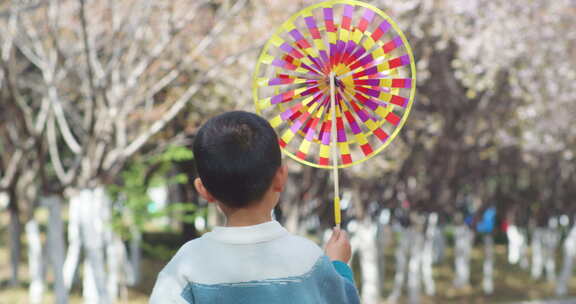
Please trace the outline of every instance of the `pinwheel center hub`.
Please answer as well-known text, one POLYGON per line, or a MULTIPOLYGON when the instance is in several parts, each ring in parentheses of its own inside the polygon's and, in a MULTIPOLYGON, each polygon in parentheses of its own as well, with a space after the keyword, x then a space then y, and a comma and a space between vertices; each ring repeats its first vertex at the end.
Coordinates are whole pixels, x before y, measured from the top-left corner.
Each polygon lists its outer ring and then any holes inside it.
MULTIPOLYGON (((345 89, 345 85, 343 81, 341 80, 336 76, 334 82, 336 89, 345 89)), ((331 75, 328 75, 323 78, 324 85, 329 88, 331 83, 330 76, 331 75)))
MULTIPOLYGON (((353 88, 353 80, 352 76, 348 76, 351 70, 348 66, 343 64, 339 64, 333 68, 334 77, 335 77, 334 83, 337 91, 336 93, 339 94, 343 91, 349 89, 353 88), (341 90, 340 92, 337 90, 341 90)), ((323 82, 326 87, 330 88, 330 78, 332 73, 326 73, 323 78, 323 82)))

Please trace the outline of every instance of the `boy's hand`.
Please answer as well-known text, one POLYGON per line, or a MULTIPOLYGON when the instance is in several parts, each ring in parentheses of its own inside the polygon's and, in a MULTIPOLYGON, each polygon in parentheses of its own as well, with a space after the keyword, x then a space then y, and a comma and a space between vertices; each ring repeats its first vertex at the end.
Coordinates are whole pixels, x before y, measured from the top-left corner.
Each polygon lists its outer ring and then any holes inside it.
POLYGON ((338 228, 335 228, 330 238, 325 247, 325 251, 327 256, 332 260, 337 260, 342 261, 348 263, 351 257, 351 246, 346 232, 338 228))

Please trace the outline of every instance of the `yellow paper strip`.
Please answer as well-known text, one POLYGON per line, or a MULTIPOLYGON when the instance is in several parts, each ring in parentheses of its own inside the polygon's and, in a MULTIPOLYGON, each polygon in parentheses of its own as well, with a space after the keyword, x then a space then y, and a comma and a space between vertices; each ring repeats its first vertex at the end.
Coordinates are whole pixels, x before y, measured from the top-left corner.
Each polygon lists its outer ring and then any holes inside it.
POLYGON ((340 203, 340 199, 337 195, 334 199, 334 212, 335 224, 338 228, 340 226, 341 222, 341 216, 340 203))

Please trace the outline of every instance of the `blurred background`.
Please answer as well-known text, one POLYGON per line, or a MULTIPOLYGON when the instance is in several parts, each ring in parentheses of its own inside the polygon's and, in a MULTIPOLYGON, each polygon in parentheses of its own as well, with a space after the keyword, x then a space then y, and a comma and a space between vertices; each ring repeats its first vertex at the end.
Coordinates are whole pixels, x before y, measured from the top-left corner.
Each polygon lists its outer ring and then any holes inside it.
MULTIPOLYGON (((237 109, 253 111, 252 74, 259 52, 276 27, 298 10, 317 1, 245 0, 122 0, 1 0, 0 5, 0 303, 145 303, 159 271, 181 245, 224 222, 220 215, 197 196, 191 183, 195 175, 192 152, 188 149, 200 124, 215 114, 237 109)), ((365 1, 377 6, 395 19, 411 43, 417 62, 417 94, 409 121, 391 146, 369 162, 341 171, 344 225, 351 235, 354 254, 352 262, 363 303, 520 303, 524 301, 557 299, 571 304, 576 300, 576 280, 573 268, 576 255, 576 127, 576 0, 384 0, 365 1)), ((289 230, 321 243, 332 224, 330 171, 306 167, 286 158, 290 171, 288 186, 274 215, 289 230)))

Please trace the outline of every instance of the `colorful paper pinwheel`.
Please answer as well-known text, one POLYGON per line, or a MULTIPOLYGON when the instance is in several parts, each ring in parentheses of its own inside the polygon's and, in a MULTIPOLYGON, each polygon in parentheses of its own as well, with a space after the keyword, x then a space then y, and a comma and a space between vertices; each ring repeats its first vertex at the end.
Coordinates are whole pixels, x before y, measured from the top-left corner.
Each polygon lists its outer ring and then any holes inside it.
POLYGON ((360 1, 342 0, 331 0, 307 7, 289 18, 275 33, 266 44, 257 63, 254 78, 253 93, 257 112, 268 120, 278 133, 280 146, 285 154, 306 165, 334 170, 335 223, 338 227, 341 221, 340 214, 338 179, 338 168, 345 168, 365 161, 385 149, 398 133, 408 117, 415 94, 415 66, 412 51, 405 36, 392 19, 378 8, 360 1))

